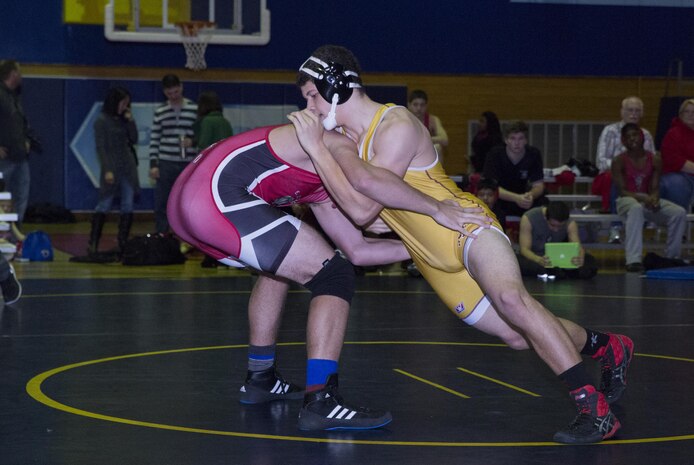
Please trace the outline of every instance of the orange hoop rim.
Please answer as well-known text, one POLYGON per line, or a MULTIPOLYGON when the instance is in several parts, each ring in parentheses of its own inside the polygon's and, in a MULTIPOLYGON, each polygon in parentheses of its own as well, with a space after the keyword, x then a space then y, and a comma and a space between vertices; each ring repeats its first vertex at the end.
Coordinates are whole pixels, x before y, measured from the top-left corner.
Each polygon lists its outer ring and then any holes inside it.
POLYGON ((217 23, 210 21, 195 20, 189 21, 178 22, 174 24, 180 29, 182 35, 187 36, 197 36, 198 31, 205 29, 210 29, 215 27, 217 23))

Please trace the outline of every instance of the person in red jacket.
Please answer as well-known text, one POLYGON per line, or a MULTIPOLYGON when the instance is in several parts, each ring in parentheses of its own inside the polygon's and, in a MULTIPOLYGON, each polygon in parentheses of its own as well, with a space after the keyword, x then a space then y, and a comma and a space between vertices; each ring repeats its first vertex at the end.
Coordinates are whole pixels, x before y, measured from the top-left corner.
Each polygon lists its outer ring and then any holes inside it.
POLYGON ((687 99, 680 105, 679 116, 674 118, 671 126, 662 141, 661 152, 663 167, 663 175, 661 179, 660 190, 661 197, 682 206, 687 212, 691 212, 691 206, 694 199, 694 99, 687 99))

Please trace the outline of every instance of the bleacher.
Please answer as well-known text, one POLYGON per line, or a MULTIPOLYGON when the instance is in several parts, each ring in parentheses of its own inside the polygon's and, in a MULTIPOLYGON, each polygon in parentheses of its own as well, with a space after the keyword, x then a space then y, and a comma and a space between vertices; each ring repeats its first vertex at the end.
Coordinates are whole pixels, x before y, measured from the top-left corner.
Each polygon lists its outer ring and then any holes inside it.
MULTIPOLYGON (((9 231, 11 228, 11 223, 18 221, 18 213, 5 213, 0 211, 0 231, 9 231)), ((17 249, 16 245, 12 243, 4 241, 0 241, 0 253, 4 254, 8 260, 13 258, 16 253, 17 249)), ((0 192, 0 200, 11 200, 12 197, 10 192, 0 192)), ((2 179, 2 173, 0 173, 0 179, 2 179)))
MULTIPOLYGON (((593 179, 589 177, 577 176, 573 184, 559 187, 559 193, 547 194, 549 200, 568 202, 572 211, 570 217, 578 223, 583 245, 588 249, 623 249, 624 245, 620 243, 608 243, 610 225, 616 222, 621 222, 621 218, 616 214, 600 212, 602 196, 589 194, 593 179)), ((667 236, 666 228, 658 227, 644 235, 644 250, 659 250, 664 249, 667 236)), ((687 220, 686 236, 689 240, 683 244, 683 249, 694 249, 694 213, 688 213, 687 220)), ((519 222, 521 218, 509 216, 506 222, 519 222)), ((554 177, 545 177, 544 182, 549 185, 554 181, 554 177)), ((462 176, 451 176, 452 180, 459 183, 462 181, 462 176)))
MULTIPOLYGON (((617 243, 607 243, 608 229, 613 223, 622 221, 620 216, 616 214, 599 212, 599 206, 601 202, 601 196, 588 194, 548 194, 547 198, 551 201, 563 201, 569 203, 572 208, 571 219, 576 221, 582 233, 582 240, 586 248, 623 248, 623 244, 617 243)), ((665 247, 665 241, 668 233, 664 227, 656 227, 652 234, 644 235, 644 249, 661 249, 665 247)), ((685 234, 689 240, 683 244, 683 249, 694 249, 694 242, 692 238, 692 230, 694 226, 694 214, 690 213, 687 216, 687 226, 685 234)))

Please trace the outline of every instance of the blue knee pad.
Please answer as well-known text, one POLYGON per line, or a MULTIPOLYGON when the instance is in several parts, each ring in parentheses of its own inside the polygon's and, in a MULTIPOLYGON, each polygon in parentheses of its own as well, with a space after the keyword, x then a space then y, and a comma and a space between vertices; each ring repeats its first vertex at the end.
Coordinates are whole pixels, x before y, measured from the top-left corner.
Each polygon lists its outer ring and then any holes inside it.
POLYGON ((351 303, 355 288, 355 275, 353 265, 339 254, 336 254, 333 258, 324 262, 323 267, 313 278, 304 285, 312 294, 312 298, 322 295, 329 295, 341 298, 351 303))

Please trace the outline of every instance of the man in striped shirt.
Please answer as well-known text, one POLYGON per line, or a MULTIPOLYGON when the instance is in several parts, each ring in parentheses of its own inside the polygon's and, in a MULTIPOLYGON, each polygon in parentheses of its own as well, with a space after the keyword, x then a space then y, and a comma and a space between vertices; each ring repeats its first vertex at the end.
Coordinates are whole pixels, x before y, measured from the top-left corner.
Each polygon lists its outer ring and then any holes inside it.
POLYGON ((157 233, 166 233, 170 231, 170 227, 166 214, 167 201, 171 190, 177 178, 188 164, 198 154, 193 146, 193 125, 197 117, 197 105, 183 96, 183 86, 177 75, 169 74, 162 78, 163 93, 168 100, 155 110, 152 126, 150 148, 150 169, 149 176, 156 181, 154 196, 154 203, 155 225, 157 233))

